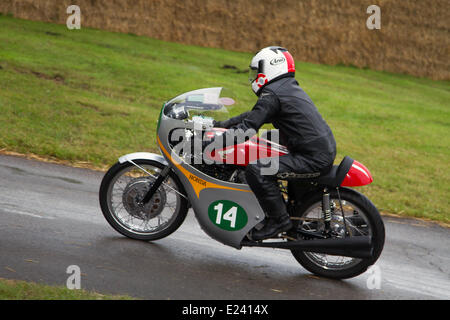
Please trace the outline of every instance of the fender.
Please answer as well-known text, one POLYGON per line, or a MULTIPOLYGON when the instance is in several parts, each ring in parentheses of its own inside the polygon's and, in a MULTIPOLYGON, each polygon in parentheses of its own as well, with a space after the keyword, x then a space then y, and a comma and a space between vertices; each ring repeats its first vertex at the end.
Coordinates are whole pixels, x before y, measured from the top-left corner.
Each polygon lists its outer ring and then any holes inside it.
POLYGON ((118 161, 122 164, 122 163, 131 161, 139 159, 142 159, 155 161, 165 165, 165 166, 169 165, 165 158, 161 155, 152 153, 144 152, 135 152, 137 153, 132 153, 121 156, 118 161))
POLYGON ((373 182, 373 178, 370 172, 364 165, 359 162, 355 160, 354 161, 341 184, 341 186, 346 187, 351 187, 362 186, 367 185, 373 182))
MULTIPOLYGON (((162 155, 152 153, 144 152, 135 152, 137 153, 132 153, 121 156, 118 160, 120 164, 127 162, 132 162, 139 159, 150 160, 158 162, 164 165, 164 166, 168 166, 169 164, 166 160, 162 155)), ((186 194, 186 192, 184 188, 184 186, 179 179, 178 176, 173 177, 176 179, 178 184, 179 184, 181 190, 180 191, 174 190, 175 192, 179 194, 183 197, 188 200, 188 206, 190 207, 191 205, 189 199, 186 194)))

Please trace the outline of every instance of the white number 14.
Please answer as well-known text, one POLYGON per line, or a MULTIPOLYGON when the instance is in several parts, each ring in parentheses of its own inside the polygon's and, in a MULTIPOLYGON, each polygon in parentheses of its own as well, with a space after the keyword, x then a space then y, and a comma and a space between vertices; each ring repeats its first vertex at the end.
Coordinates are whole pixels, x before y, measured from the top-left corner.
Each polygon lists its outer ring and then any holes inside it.
POLYGON ((227 211, 222 218, 223 206, 223 205, 224 204, 220 203, 213 207, 217 212, 216 220, 216 224, 220 224, 223 217, 223 221, 224 220, 230 221, 230 227, 233 228, 235 227, 237 211, 237 207, 235 206, 234 206, 227 211))

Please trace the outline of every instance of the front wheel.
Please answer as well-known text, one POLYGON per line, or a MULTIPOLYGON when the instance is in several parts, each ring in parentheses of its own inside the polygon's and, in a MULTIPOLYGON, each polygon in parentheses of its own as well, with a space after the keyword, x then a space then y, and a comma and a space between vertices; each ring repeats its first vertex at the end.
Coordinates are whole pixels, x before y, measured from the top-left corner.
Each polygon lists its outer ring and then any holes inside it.
POLYGON ((172 170, 147 204, 143 205, 141 203, 145 195, 165 166, 158 162, 150 160, 141 159, 133 161, 137 166, 129 162, 117 163, 107 171, 100 186, 99 197, 101 209, 106 220, 116 231, 130 238, 140 240, 156 240, 167 236, 173 232, 181 225, 185 218, 188 210, 188 204, 184 190, 178 178, 172 170))
MULTIPOLYGON (((333 237, 346 237, 369 236, 372 238, 373 254, 372 258, 364 259, 307 252, 296 250, 291 251, 296 260, 307 270, 317 275, 329 278, 340 279, 354 277, 366 271, 369 266, 375 263, 380 255, 384 245, 385 235, 384 225, 380 215, 377 209, 370 200, 360 193, 348 188, 339 188, 340 201, 336 190, 330 191, 330 201, 332 212, 331 228, 333 237), (342 214, 342 210, 344 211, 345 221, 342 214)), ((307 234, 320 234, 324 231, 325 225, 322 214, 322 192, 317 192, 308 199, 295 211, 295 215, 298 220, 298 239, 309 240, 307 234)))

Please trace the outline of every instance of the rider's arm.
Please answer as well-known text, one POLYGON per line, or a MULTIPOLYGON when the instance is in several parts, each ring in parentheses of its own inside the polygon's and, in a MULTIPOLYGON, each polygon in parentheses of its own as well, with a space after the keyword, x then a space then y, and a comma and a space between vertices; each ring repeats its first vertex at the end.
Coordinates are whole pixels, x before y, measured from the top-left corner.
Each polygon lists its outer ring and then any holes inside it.
POLYGON ((280 104, 278 99, 276 95, 268 91, 264 91, 251 111, 246 114, 241 123, 237 124, 234 129, 241 129, 244 131, 251 129, 258 131, 261 126, 266 123, 270 123, 280 110, 280 104))
POLYGON ((246 112, 234 117, 227 120, 222 121, 218 121, 214 123, 214 127, 223 128, 227 128, 227 129, 240 123, 244 120, 251 111, 248 111, 246 112))
POLYGON ((224 121, 215 122, 214 127, 226 128, 228 129, 234 126, 234 129, 241 129, 245 131, 249 129, 253 129, 256 131, 265 123, 271 122, 271 120, 276 114, 279 110, 279 100, 272 92, 266 91, 261 93, 260 97, 255 105, 252 110, 241 114, 237 116, 224 121))
POLYGON ((233 144, 240 143, 249 139, 254 134, 244 134, 248 130, 254 130, 255 134, 263 124, 272 122, 272 121, 276 116, 280 109, 280 104, 278 98, 270 92, 265 92, 260 95, 260 97, 252 110, 242 115, 238 116, 243 118, 240 123, 233 126, 233 132, 229 131, 225 134, 223 142, 224 142, 226 146, 233 144))

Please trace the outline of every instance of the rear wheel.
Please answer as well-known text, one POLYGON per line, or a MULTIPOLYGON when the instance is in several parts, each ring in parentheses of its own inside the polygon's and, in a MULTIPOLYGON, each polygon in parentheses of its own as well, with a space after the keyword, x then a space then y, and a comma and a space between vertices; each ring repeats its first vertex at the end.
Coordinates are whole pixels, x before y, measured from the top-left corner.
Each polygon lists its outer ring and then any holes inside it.
POLYGON ((184 194, 184 190, 175 173, 170 171, 167 177, 147 204, 143 205, 140 203, 155 180, 165 166, 159 162, 141 159, 133 161, 138 167, 128 162, 122 164, 118 163, 111 167, 104 177, 101 184, 99 194, 100 205, 104 216, 110 225, 118 232, 128 237, 139 240, 156 240, 167 236, 173 232, 181 225, 185 218, 188 210, 188 204, 184 194))
MULTIPOLYGON (((361 194, 351 189, 345 188, 339 188, 340 201, 336 190, 330 191, 330 200, 332 211, 331 227, 332 233, 332 237, 341 238, 347 236, 347 237, 370 236, 372 239, 373 249, 373 257, 368 259, 364 259, 301 251, 296 249, 291 250, 294 257, 305 269, 317 275, 330 278, 341 279, 353 277, 365 272, 369 266, 375 263, 381 253, 384 245, 385 235, 384 225, 382 220, 378 211, 371 201, 361 194), (343 218, 341 210, 341 204, 344 212, 345 222, 343 218)), ((297 231, 306 231, 304 232, 297 232, 298 239, 307 240, 312 240, 307 235, 308 233, 315 234, 322 234, 325 227, 322 211, 322 192, 317 192, 304 203, 296 210, 295 215, 299 220, 297 231)))

